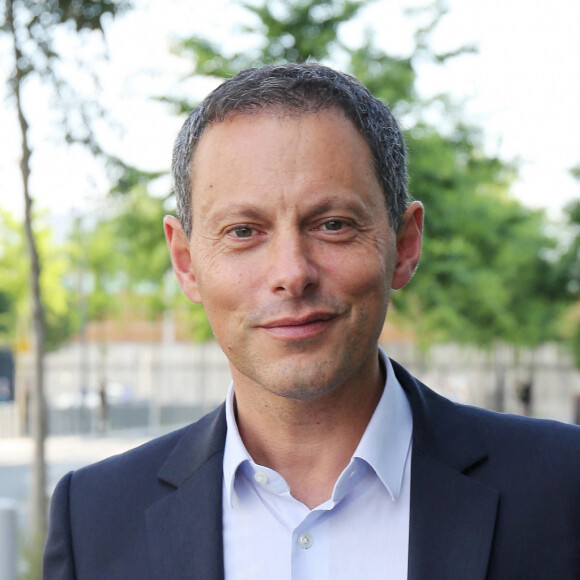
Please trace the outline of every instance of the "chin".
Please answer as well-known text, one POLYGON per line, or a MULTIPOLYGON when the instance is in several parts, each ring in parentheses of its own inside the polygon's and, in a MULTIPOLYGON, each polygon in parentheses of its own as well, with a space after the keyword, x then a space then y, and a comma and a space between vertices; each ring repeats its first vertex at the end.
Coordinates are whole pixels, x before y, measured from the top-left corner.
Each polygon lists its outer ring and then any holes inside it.
POLYGON ((327 395, 337 389, 344 380, 344 376, 339 373, 335 376, 329 376, 320 372, 315 372, 311 365, 307 372, 301 372, 294 369, 285 368, 282 372, 283 374, 269 381, 269 385, 275 385, 275 389, 270 389, 273 393, 285 398, 300 401, 310 401, 323 396, 327 395), (293 377, 289 380, 288 381, 288 377, 293 377))

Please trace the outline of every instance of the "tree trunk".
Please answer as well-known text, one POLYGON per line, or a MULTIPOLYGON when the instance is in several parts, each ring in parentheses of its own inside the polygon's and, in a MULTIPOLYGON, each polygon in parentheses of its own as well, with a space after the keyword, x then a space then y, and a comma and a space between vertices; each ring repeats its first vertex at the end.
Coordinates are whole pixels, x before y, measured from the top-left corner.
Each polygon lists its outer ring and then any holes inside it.
POLYGON ((20 165, 25 205, 25 227, 30 259, 30 275, 32 295, 33 338, 34 382, 32 390, 32 403, 31 424, 35 450, 34 457, 32 496, 32 530, 37 537, 41 537, 46 533, 47 521, 46 473, 45 452, 46 426, 46 408, 44 394, 45 315, 41 296, 40 283, 41 267, 32 224, 32 200, 29 189, 30 165, 31 150, 28 141, 28 124, 22 107, 22 85, 27 73, 20 67, 23 60, 14 20, 13 0, 7 0, 6 11, 6 19, 11 35, 13 43, 14 69, 13 87, 21 134, 21 156, 20 165))

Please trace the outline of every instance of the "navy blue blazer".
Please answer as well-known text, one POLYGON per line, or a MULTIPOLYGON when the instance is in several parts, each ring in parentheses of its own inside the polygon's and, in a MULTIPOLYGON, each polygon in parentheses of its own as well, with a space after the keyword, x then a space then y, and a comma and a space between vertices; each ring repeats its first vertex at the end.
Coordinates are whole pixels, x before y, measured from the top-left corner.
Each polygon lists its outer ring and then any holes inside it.
MULTIPOLYGON (((501 414, 452 403, 420 383, 394 362, 396 375, 408 395, 413 415, 413 436, 408 579, 413 580, 526 580, 539 579, 580 580, 580 427, 501 414)), ((45 580, 140 580, 223 580, 222 509, 222 465, 226 425, 223 405, 194 424, 118 456, 68 474, 57 486, 52 501, 49 531, 44 557, 45 580)))

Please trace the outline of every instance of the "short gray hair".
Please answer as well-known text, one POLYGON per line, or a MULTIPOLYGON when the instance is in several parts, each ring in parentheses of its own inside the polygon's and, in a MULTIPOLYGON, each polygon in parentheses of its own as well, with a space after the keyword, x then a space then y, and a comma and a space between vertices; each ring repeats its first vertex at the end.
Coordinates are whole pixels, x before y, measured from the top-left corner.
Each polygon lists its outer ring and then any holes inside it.
POLYGON ((272 65, 244 70, 227 80, 207 96, 188 117, 178 135, 174 146, 172 168, 178 216, 188 237, 192 230, 192 165, 194 150, 207 127, 214 123, 224 121, 228 115, 241 114, 254 114, 263 111, 277 111, 293 114, 313 113, 334 108, 341 109, 363 137, 370 148, 377 179, 384 193, 387 209, 392 227, 397 230, 409 201, 405 143, 397 123, 386 105, 372 95, 356 78, 316 63, 292 64, 272 65))

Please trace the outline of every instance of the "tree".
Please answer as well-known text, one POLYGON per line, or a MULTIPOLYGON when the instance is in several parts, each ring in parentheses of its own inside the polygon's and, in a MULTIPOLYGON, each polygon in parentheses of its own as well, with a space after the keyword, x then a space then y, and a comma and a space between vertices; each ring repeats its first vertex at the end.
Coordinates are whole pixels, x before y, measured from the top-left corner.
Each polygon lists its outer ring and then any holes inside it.
MULTIPOLYGON (((336 50, 347 50, 337 36, 340 25, 352 19, 365 4, 365 0, 294 0, 282 3, 268 1, 260 5, 242 3, 246 10, 255 15, 258 25, 243 30, 244 34, 254 34, 259 41, 256 49, 225 56, 217 44, 206 38, 190 37, 176 44, 175 51, 193 63, 192 76, 208 76, 225 78, 244 68, 268 63, 301 61, 307 58, 323 60, 336 50)), ((178 308, 180 320, 185 321, 194 339, 206 340, 213 336, 202 307, 185 303, 181 292, 173 292, 169 301, 165 300, 165 307, 178 308)), ((118 182, 112 193, 116 195, 136 195, 143 205, 148 193, 139 187, 157 178, 159 174, 150 174, 118 162, 119 173, 118 182)), ((148 248, 145 257, 167 255, 164 239, 155 223, 148 226, 142 223, 139 230, 140 248, 148 248)), ((161 99, 171 104, 177 114, 189 113, 197 103, 168 96, 161 99)), ((165 280, 155 269, 156 275, 148 279, 150 289, 157 284, 158 289, 155 293, 158 297, 164 293, 165 280)), ((142 268, 137 259, 132 264, 139 267, 134 269, 130 279, 142 281, 143 273, 151 270, 147 267, 142 268)), ((140 209, 136 207, 134 216, 128 221, 124 218, 128 226, 139 218, 140 209)), ((130 236, 122 243, 133 243, 134 238, 130 236)), ((142 250, 135 247, 136 255, 142 250)), ((131 228, 124 231, 135 231, 131 228)))
MULTIPOLYGON (((0 209, 0 229, 3 234, 0 238, 0 278, 2 285, 0 292, 0 344, 10 345, 27 338, 27 322, 30 318, 30 269, 26 255, 26 241, 23 225, 7 212, 0 209)), ((43 265, 41 273, 41 285, 44 290, 44 306, 46 314, 46 342, 47 350, 54 350, 78 328, 77 313, 69 308, 72 298, 73 290, 67 278, 72 266, 68 249, 65 244, 55 242, 52 229, 46 224, 45 215, 36 216, 35 238, 40 260, 43 265)))
POLYGON ((168 254, 164 246, 162 220, 166 212, 163 199, 151 196, 143 186, 134 186, 127 195, 108 198, 108 206, 91 227, 81 235, 85 242, 82 248, 77 244, 84 254, 84 264, 91 281, 91 287, 88 297, 88 319, 102 321, 114 317, 123 310, 131 309, 146 318, 155 317, 165 309, 164 278, 171 266, 168 254))
POLYGON ((405 312, 420 336, 427 342, 450 340, 490 347, 500 341, 523 346, 535 346, 544 340, 555 337, 556 330, 551 321, 556 319, 562 296, 552 275, 553 267, 546 255, 555 242, 545 234, 546 222, 542 212, 530 210, 509 196, 509 188, 515 172, 500 160, 483 156, 473 130, 466 133, 459 131, 447 139, 419 125, 407 135, 411 157, 411 184, 414 195, 425 202, 427 209, 426 240, 420 273, 397 303, 405 312))
MULTIPOLYGON (((26 113, 25 93, 33 78, 51 88, 56 99, 62 105, 63 96, 74 96, 74 91, 59 70, 63 57, 57 50, 56 30, 68 29, 69 33, 85 33, 103 30, 103 19, 105 15, 114 16, 122 7, 121 1, 111 0, 87 1, 77 0, 50 0, 39 2, 32 0, 4 0, 3 20, 0 24, 0 31, 8 36, 12 51, 10 83, 10 93, 18 118, 21 140, 21 158, 20 167, 25 210, 25 228, 28 250, 30 258, 33 331, 34 343, 35 374, 33 394, 33 433, 35 444, 35 474, 33 488, 33 531, 39 536, 43 536, 46 528, 46 481, 44 443, 46 435, 46 416, 44 396, 44 356, 46 349, 46 310, 42 292, 42 267, 33 221, 33 199, 30 186, 32 147, 29 137, 29 126, 26 113)), ((62 126, 65 130, 64 138, 70 142, 79 141, 96 150, 97 146, 89 129, 87 110, 81 103, 76 103, 76 108, 67 102, 66 110, 62 111, 62 126), (71 114, 73 109, 77 111, 77 116, 71 114)))
POLYGON ((128 181, 124 182, 122 195, 117 187, 107 202, 107 208, 91 227, 76 236, 84 241, 83 247, 78 243, 73 244, 77 251, 76 264, 82 263, 91 281, 91 287, 87 297, 87 320, 102 321, 116 317, 122 313, 128 313, 137 318, 158 319, 171 310, 178 315, 180 329, 187 328, 190 335, 197 340, 207 340, 212 334, 201 307, 195 305, 191 307, 182 294, 171 272, 171 265, 163 234, 162 219, 168 211, 165 198, 151 195, 145 186, 137 180, 130 185, 128 181))
MULTIPOLYGON (((183 40, 175 50, 193 63, 192 75, 226 77, 243 68, 264 64, 313 59, 331 63, 338 59, 341 68, 353 73, 377 96, 387 102, 397 117, 404 119, 410 158, 411 193, 426 204, 426 243, 419 275, 403 293, 396 293, 393 299, 398 321, 411 326, 422 345, 451 340, 495 349, 501 343, 532 347, 558 335, 556 323, 564 305, 563 291, 552 260, 548 258, 556 243, 546 234, 546 220, 542 212, 529 210, 509 196, 510 186, 517 172, 514 166, 483 152, 481 131, 462 122, 460 111, 445 94, 426 101, 416 91, 417 67, 426 60, 440 63, 475 49, 464 45, 447 54, 437 54, 430 47, 430 35, 447 12, 444 3, 437 1, 425 8, 430 14, 427 24, 416 30, 414 48, 407 57, 393 57, 378 48, 372 33, 367 31, 366 40, 356 48, 346 46, 339 36, 340 24, 354 18, 366 1, 290 0, 282 5, 272 0, 265 0, 259 5, 245 3, 245 8, 256 17, 256 25, 243 31, 260 37, 254 51, 225 55, 207 38, 193 37, 183 40), (434 109, 443 111, 445 122, 437 126, 427 120, 434 109)), ((194 103, 174 101, 179 112, 190 111, 194 103)))
POLYGON ((244 67, 276 62, 341 59, 342 66, 354 74, 377 96, 385 101, 399 118, 404 117, 410 158, 411 192, 426 204, 426 243, 420 275, 404 293, 395 296, 395 304, 426 343, 450 339, 490 346, 500 340, 521 344, 534 344, 553 335, 551 325, 544 323, 552 319, 557 305, 557 288, 550 280, 551 263, 543 256, 554 244, 545 234, 545 221, 542 213, 528 210, 509 196, 509 190, 517 169, 499 159, 485 154, 481 145, 480 131, 463 123, 459 112, 444 94, 430 101, 423 100, 415 89, 418 63, 428 60, 442 63, 463 53, 473 51, 472 47, 460 47, 449 54, 436 54, 429 47, 430 35, 446 12, 445 4, 437 2, 427 8, 431 14, 430 21, 415 32, 415 49, 406 57, 393 57, 378 48, 371 31, 361 46, 349 49, 340 39, 339 30, 341 24, 353 18, 366 2, 314 0, 292 0, 281 6, 277 2, 266 0, 260 5, 244 4, 257 18, 257 25, 246 32, 261 35, 255 51, 224 56, 215 44, 204 38, 192 37, 181 42, 176 50, 193 62, 192 74, 226 77, 244 67), (444 111, 446 129, 438 128, 425 119, 435 105, 444 111))
MULTIPOLYGON (((354 18, 357 14, 368 2, 364 0, 292 0, 282 3, 266 0, 260 5, 242 1, 242 6, 256 17, 256 26, 244 27, 241 32, 254 36, 259 39, 255 48, 225 56, 219 45, 210 39, 198 36, 192 36, 177 42, 174 48, 175 52, 192 63, 191 76, 207 76, 225 79, 241 70, 254 66, 287 62, 302 62, 309 59, 320 61, 327 59, 337 51, 347 50, 338 35, 340 25, 354 18)), ((168 96, 164 100, 174 105, 178 113, 190 112, 197 103, 168 96)))
POLYGON ((22 228, 8 212, 0 210, 0 230, 3 234, 0 238, 0 278, 2 282, 0 305, 0 343, 7 345, 13 344, 16 338, 20 314, 23 306, 22 301, 24 296, 28 297, 27 263, 21 259, 26 253, 25 242, 22 228))
MULTIPOLYGON (((580 200, 574 200, 565 207, 565 213, 567 217, 568 234, 564 249, 561 254, 557 263, 558 282, 565 290, 570 303, 570 308, 564 324, 563 331, 567 338, 568 346, 574 358, 576 366, 580 368, 580 319, 578 305, 578 301, 580 297, 580 200)), ((571 175, 580 183, 580 164, 570 170, 571 175)))

